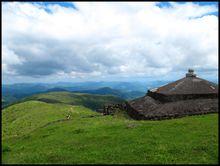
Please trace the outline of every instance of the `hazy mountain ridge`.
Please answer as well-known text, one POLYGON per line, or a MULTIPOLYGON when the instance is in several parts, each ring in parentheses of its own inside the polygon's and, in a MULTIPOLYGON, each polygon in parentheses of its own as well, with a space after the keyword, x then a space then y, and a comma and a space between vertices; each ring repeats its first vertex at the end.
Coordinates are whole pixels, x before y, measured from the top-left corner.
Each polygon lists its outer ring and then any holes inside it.
POLYGON ((155 80, 157 81, 141 82, 116 82, 112 81, 106 82, 102 81, 98 82, 68 82, 46 83, 25 83, 7 84, 3 84, 2 87, 2 107, 19 100, 25 97, 40 93, 46 92, 61 91, 77 92, 82 93, 97 94, 112 95, 128 100, 143 96, 144 96, 148 89, 149 89, 161 86, 173 81, 161 81, 155 80))
POLYGON ((11 84, 3 85, 2 88, 2 95, 3 99, 2 106, 3 107, 11 103, 19 100, 25 97, 40 93, 46 92, 61 91, 66 91, 83 93, 98 94, 103 94, 114 95, 121 98, 126 99, 132 99, 138 97, 143 96, 149 86, 144 83, 140 82, 87 82, 65 83, 59 82, 57 83, 50 83, 52 84, 44 83, 25 83, 11 84))

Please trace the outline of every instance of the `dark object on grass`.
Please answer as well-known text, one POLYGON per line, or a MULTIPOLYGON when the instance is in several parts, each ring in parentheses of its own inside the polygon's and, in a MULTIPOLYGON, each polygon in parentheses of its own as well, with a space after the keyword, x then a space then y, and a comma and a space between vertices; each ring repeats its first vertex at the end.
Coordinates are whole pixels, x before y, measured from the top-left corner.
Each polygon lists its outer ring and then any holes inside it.
POLYGON ((218 112, 218 85, 216 84, 200 78, 195 75, 193 69, 189 69, 185 77, 181 79, 158 88, 153 88, 155 89, 148 90, 147 94, 143 97, 138 98, 128 102, 104 108, 103 113, 106 114, 113 114, 115 109, 118 108, 126 110, 129 115, 133 118, 139 120, 146 119, 153 120, 157 120, 175 118, 181 117, 189 115, 197 115, 201 114, 214 113, 218 112))

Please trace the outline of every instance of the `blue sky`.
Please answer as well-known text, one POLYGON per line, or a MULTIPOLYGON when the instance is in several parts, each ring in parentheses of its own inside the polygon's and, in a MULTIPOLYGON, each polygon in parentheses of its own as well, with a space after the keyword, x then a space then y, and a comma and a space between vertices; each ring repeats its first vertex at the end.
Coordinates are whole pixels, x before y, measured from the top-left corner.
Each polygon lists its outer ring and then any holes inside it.
MULTIPOLYGON (((194 4, 197 4, 201 6, 214 5, 218 7, 218 2, 216 1, 210 2, 212 1, 206 1, 208 2, 202 1, 204 2, 194 2, 194 4)), ((162 8, 165 7, 171 7, 171 4, 168 2, 161 2, 157 5, 162 8)), ((213 14, 217 16, 218 16, 218 10, 217 12, 213 12, 206 14, 208 15, 209 14, 213 14)), ((183 4, 187 2, 185 2, 178 2, 176 3, 183 4)))
MULTIPOLYGON (((74 4, 74 1, 73 3, 71 2, 60 2, 54 1, 56 2, 50 1, 51 2, 47 1, 49 2, 32 2, 30 3, 44 5, 44 6, 53 5, 59 5, 64 7, 77 9, 74 4)), ((194 2, 194 4, 197 4, 202 6, 213 5, 218 6, 218 2, 216 1, 211 1, 213 2, 207 1, 208 2, 202 1, 204 2, 194 2)), ((161 2, 156 5, 162 8, 165 7, 172 7, 170 3, 168 2, 161 2)), ((218 16, 218 12, 214 12, 209 14, 213 14, 217 16, 218 16)), ((178 2, 176 3, 183 4, 188 2, 178 2)))
MULTIPOLYGON (((66 7, 71 7, 75 8, 74 4, 70 2, 63 2, 51 1, 47 1, 49 2, 43 1, 45 2, 33 2, 31 3, 36 3, 41 4, 46 6, 52 4, 52 5, 55 4, 66 7)), ((203 1, 201 2, 194 2, 195 4, 202 5, 216 5, 217 7, 218 3, 217 1, 203 1)), ((171 6, 169 2, 161 2, 160 1, 159 6, 164 7, 164 6, 168 7, 166 6, 171 6)), ((185 2, 181 1, 183 2, 176 2, 182 4, 187 3, 185 2)))
POLYGON ((218 79, 218 2, 198 2, 194 3, 186 2, 162 2, 158 3, 152 2, 138 2, 116 3, 102 2, 98 3, 80 2, 32 2, 30 3, 8 2, 3 4, 3 8, 2 12, 3 16, 3 42, 2 46, 3 50, 3 83, 20 82, 92 81, 115 80, 146 80, 154 78, 164 80, 174 80, 184 76, 188 68, 194 68, 199 75, 210 80, 218 79))
POLYGON ((75 8, 74 4, 70 2, 58 2, 54 1, 56 2, 50 1, 47 2, 45 1, 43 2, 30 2, 34 4, 36 3, 37 4, 48 6, 48 5, 52 5, 56 4, 64 7, 68 7, 75 8))
MULTIPOLYGON (((73 3, 69 2, 55 2, 51 1, 49 2, 31 2, 34 3, 44 5, 46 6, 51 5, 57 4, 58 5, 65 7, 73 8, 76 9, 75 4, 74 6, 74 1, 73 3)), ((194 3, 202 6, 209 5, 213 5, 218 6, 218 2, 216 1, 204 1, 202 2, 194 2, 194 3)), ((156 5, 162 8, 165 7, 171 7, 171 4, 168 2, 161 2, 156 5)), ((185 2, 178 2, 176 3, 183 4, 187 2, 185 2)), ((213 14, 218 15, 218 12, 214 12, 213 14)))

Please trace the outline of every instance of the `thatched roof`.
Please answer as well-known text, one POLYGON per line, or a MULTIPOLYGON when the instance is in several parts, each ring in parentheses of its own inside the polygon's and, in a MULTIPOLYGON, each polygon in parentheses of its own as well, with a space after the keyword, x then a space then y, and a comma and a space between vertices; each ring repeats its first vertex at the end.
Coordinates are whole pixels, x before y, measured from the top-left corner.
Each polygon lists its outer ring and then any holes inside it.
POLYGON ((200 78, 196 76, 193 72, 193 70, 189 70, 189 73, 186 74, 186 77, 161 87, 150 90, 144 97, 141 97, 128 102, 127 110, 132 117, 136 119, 165 119, 173 117, 180 117, 188 115, 192 115, 209 113, 218 112, 218 86, 216 84, 200 78))
POLYGON ((207 94, 218 93, 218 87, 216 84, 200 78, 198 77, 186 77, 173 82, 168 84, 164 86, 158 88, 153 92, 166 95, 187 94, 207 94))
POLYGON ((129 115, 135 119, 147 119, 151 120, 164 119, 174 118, 178 117, 182 117, 188 115, 197 115, 202 114, 213 113, 218 112, 218 99, 203 99, 183 100, 172 102, 162 103, 157 100, 156 100, 151 97, 146 95, 146 96, 139 98, 129 102, 128 105, 129 105, 129 109, 127 109, 129 115))

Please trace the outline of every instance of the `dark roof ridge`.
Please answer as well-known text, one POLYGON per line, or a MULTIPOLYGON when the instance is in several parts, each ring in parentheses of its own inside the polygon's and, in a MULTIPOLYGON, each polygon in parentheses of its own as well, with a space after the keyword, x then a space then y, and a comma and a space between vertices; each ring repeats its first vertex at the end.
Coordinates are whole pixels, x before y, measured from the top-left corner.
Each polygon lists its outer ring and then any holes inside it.
POLYGON ((203 94, 218 93, 218 85, 212 82, 206 80, 199 77, 184 77, 180 79, 171 83, 169 83, 163 86, 149 90, 151 92, 157 93, 170 95, 175 94, 203 94))

